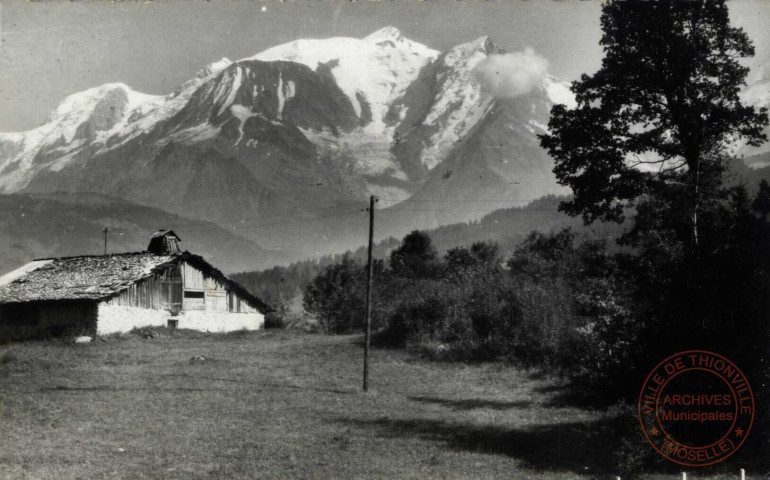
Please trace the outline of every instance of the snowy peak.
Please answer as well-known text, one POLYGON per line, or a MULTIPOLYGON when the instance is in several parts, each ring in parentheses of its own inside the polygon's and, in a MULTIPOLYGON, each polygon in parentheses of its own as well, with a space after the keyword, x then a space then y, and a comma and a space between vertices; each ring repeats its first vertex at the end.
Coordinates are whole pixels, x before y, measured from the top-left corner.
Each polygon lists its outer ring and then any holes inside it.
POLYGON ((488 36, 483 36, 466 43, 458 45, 452 48, 444 56, 450 60, 447 61, 452 62, 454 58, 463 58, 475 55, 481 55, 485 56, 495 54, 505 53, 505 51, 491 40, 488 36))
POLYGON ((440 56, 410 89, 402 102, 395 104, 391 111, 391 117, 399 116, 401 120, 396 133, 404 140, 394 150, 403 164, 413 159, 419 160, 419 167, 429 172, 446 161, 448 157, 490 114, 501 101, 509 103, 508 108, 521 111, 521 116, 508 116, 517 122, 510 128, 525 130, 532 134, 541 133, 546 122, 551 104, 562 103, 572 107, 575 102, 568 85, 546 74, 547 62, 530 50, 509 54, 485 35, 469 42, 455 46, 440 56), (518 67, 531 67, 530 62, 522 62, 521 57, 539 59, 538 68, 526 75, 527 81, 509 85, 500 78, 507 73, 516 78, 524 78, 518 67), (501 84, 491 89, 489 82, 501 84), (486 74, 480 75, 479 70, 485 70, 486 74))
POLYGON ((373 55, 378 49, 372 47, 403 50, 415 56, 426 57, 434 59, 438 56, 439 52, 407 38, 395 27, 389 26, 376 31, 362 39, 347 37, 335 37, 323 39, 300 39, 270 48, 244 60, 253 60, 271 61, 282 60, 303 63, 315 70, 319 64, 328 62, 333 59, 347 56, 345 50, 351 48, 355 49, 358 55, 366 54, 373 55))
POLYGON ((245 60, 276 61, 287 61, 304 64, 316 72, 321 68, 329 70, 338 86, 347 96, 359 118, 371 117, 370 131, 381 130, 385 123, 384 119, 392 102, 403 94, 406 89, 417 77, 422 68, 438 57, 439 52, 405 38, 396 28, 386 27, 363 39, 340 37, 324 39, 302 39, 271 48, 245 60))
POLYGON ((0 135, 0 191, 9 192, 25 186, 37 169, 55 165, 65 165, 75 153, 92 144, 102 141, 113 134, 120 132, 133 120, 144 115, 162 102, 163 97, 143 94, 135 91, 123 83, 110 83, 70 95, 63 100, 50 116, 46 123, 32 131, 0 135))
POLYGON ((373 43, 377 43, 389 40, 393 41, 398 42, 405 40, 401 32, 396 28, 392 26, 387 26, 380 29, 365 37, 363 40, 373 43))
POLYGON ((57 130, 64 138, 67 143, 72 142, 85 122, 90 122, 90 133, 109 130, 132 112, 147 104, 156 104, 162 97, 144 94, 135 91, 123 83, 111 83, 73 94, 64 99, 49 118, 47 124, 55 124, 52 130, 57 130))
POLYGON ((500 49, 486 36, 484 36, 469 42, 455 46, 446 52, 441 59, 444 64, 449 67, 453 67, 464 62, 464 66, 472 68, 479 61, 483 59, 491 53, 496 53, 500 49))
POLYGON ((85 142, 95 140, 99 133, 119 129, 138 115, 155 107, 162 102, 164 97, 144 94, 133 90, 123 83, 111 83, 73 94, 65 98, 51 115, 46 123, 34 130, 20 134, 27 136, 28 144, 36 143, 42 145, 58 143, 70 144, 78 140, 85 142))
MULTIPOLYGON (((473 71, 476 66, 487 57, 488 53, 502 51, 485 36, 470 42, 456 46, 440 56, 431 66, 430 76, 434 91, 430 93, 431 103, 421 105, 422 115, 406 115, 398 130, 404 132, 413 132, 410 136, 420 135, 420 139, 412 139, 411 143, 418 146, 419 151, 409 150, 402 155, 419 158, 420 163, 426 170, 431 170, 441 163, 462 138, 470 132, 488 112, 495 99, 483 90, 476 80, 473 71), (431 132, 429 136, 423 137, 420 131, 431 132), (414 124, 415 119, 420 123, 414 124)), ((403 110, 414 110, 413 106, 405 105, 403 110)), ((415 93, 413 97, 424 96, 424 93, 415 93)))
POLYGON ((427 47, 421 44, 414 42, 403 35, 396 27, 389 26, 373 32, 362 40, 377 45, 381 47, 398 49, 399 48, 404 48, 412 50, 422 50, 427 51, 427 47))
POLYGON ((128 94, 130 90, 127 86, 121 83, 110 83, 72 94, 66 97, 57 107, 48 118, 47 123, 56 122, 60 121, 68 117, 87 115, 95 108, 98 103, 105 101, 113 103, 113 107, 117 107, 121 112, 127 102, 128 94))
POLYGON ((203 78, 213 74, 216 74, 223 70, 233 63, 233 62, 224 57, 218 61, 214 62, 199 70, 195 77, 198 78, 203 78))
POLYGON ((224 57, 220 60, 209 64, 197 71, 195 75, 189 80, 185 82, 177 88, 173 95, 177 95, 182 92, 192 87, 198 86, 211 77, 219 73, 233 63, 233 62, 224 57))

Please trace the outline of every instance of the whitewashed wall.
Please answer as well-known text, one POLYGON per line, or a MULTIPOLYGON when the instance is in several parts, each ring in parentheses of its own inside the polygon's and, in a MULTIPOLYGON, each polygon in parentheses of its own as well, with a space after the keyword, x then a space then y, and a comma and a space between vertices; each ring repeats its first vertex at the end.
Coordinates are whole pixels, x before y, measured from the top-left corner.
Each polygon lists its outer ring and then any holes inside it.
POLYGON ((151 326, 167 326, 167 320, 172 317, 169 312, 164 310, 158 310, 124 306, 110 305, 100 303, 98 307, 97 316, 97 335, 105 335, 113 333, 122 333, 127 332, 135 328, 139 328, 151 326))
POLYGON ((169 319, 178 319, 178 328, 220 333, 241 330, 257 330, 264 327, 264 315, 257 313, 236 313, 205 311, 192 311, 184 312, 174 317, 167 311, 133 307, 99 304, 97 315, 97 335, 105 335, 115 333, 124 333, 133 329, 151 326, 160 327, 166 327, 169 319))
POLYGON ((264 327, 264 316, 259 313, 235 313, 212 311, 194 311, 187 311, 173 318, 178 319, 178 328, 182 328, 198 330, 206 332, 228 332, 240 330, 257 330, 264 327))

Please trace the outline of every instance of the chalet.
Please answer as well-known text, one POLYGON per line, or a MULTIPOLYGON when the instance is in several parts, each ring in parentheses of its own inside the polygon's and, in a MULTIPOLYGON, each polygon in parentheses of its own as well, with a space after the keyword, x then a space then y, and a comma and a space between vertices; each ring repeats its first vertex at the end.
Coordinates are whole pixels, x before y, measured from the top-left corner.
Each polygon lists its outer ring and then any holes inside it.
POLYGON ((77 256, 35 260, 14 271, 0 277, 0 341, 37 337, 43 335, 104 335, 149 326, 167 326, 213 332, 261 329, 264 324, 264 315, 270 308, 258 298, 200 257, 179 248, 180 238, 171 230, 162 230, 152 236, 147 251, 96 256, 77 256))

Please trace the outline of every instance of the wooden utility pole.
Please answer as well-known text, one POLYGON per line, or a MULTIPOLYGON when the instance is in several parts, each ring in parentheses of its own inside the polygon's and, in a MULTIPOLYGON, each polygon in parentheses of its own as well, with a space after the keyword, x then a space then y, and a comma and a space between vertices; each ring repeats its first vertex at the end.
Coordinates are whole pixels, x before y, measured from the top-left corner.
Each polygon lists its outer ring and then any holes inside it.
POLYGON ((104 236, 104 254, 106 257, 107 253, 107 234, 112 231, 110 229, 105 227, 103 230, 104 236))
POLYGON ((370 345, 371 323, 373 275, 373 265, 372 256, 373 242, 374 214, 376 198, 373 194, 370 198, 369 215, 369 228, 368 247, 367 270, 366 308, 365 338, 364 353, 363 380, 363 391, 368 392, 369 368, 369 353, 370 345))

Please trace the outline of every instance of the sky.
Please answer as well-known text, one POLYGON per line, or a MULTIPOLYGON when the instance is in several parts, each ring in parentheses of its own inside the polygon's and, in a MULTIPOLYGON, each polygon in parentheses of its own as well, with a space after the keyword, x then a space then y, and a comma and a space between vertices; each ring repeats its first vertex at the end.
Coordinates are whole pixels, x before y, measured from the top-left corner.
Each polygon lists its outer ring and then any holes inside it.
MULTIPOLYGON (((363 37, 382 27, 392 25, 409 38, 441 51, 485 35, 511 53, 529 48, 548 60, 548 72, 567 81, 597 70, 601 63, 599 1, 511 0, 304 0, 142 1, 32 2, 21 0, 0 0, 0 131, 23 131, 39 126, 67 95, 109 82, 122 82, 141 92, 167 95, 202 67, 223 57, 233 60, 252 56, 266 48, 300 38, 325 38, 335 36, 363 37)), ((759 76, 762 65, 770 65, 770 0, 742 0, 729 3, 734 24, 743 27, 754 41, 758 55, 751 61, 752 75, 759 76)))

